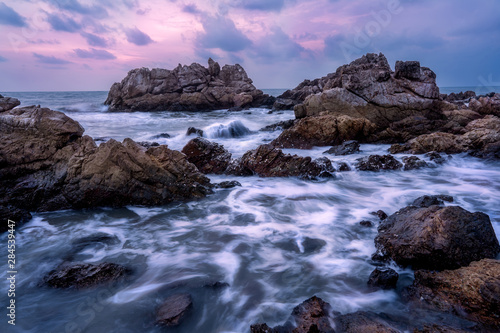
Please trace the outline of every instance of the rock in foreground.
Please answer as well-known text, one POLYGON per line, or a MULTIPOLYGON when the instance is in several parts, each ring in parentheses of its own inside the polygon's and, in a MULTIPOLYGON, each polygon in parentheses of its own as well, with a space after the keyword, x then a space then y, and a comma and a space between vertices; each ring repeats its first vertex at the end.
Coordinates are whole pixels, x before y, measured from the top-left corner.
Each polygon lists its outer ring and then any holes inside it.
POLYGON ((127 269, 121 265, 110 263, 102 263, 97 265, 89 264, 82 264, 64 265, 49 273, 44 279, 44 284, 54 288, 76 288, 78 289, 96 287, 95 286, 114 282, 124 277, 127 273, 127 269))
POLYGON ((202 173, 209 174, 211 173, 216 174, 222 174, 227 168, 231 160, 231 154, 223 146, 213 142, 211 142, 203 138, 196 138, 189 141, 181 151, 187 156, 188 161, 194 164, 202 173))
POLYGON ((160 325, 169 327, 178 326, 181 322, 186 316, 192 307, 192 297, 188 294, 179 294, 168 297, 157 311, 156 318, 156 323, 160 325))
POLYGON ((226 65, 221 68, 219 64, 210 59, 208 68, 194 62, 189 66, 179 66, 172 70, 155 68, 151 70, 144 68, 132 69, 120 83, 114 83, 110 90, 105 104, 110 106, 110 110, 129 110, 152 111, 164 110, 179 111, 192 111, 222 109, 226 108, 257 107, 267 104, 271 105, 275 100, 254 87, 251 80, 243 68, 239 65, 226 65))
POLYGON ((500 247, 488 215, 479 212, 471 213, 460 207, 456 206, 443 207, 437 205, 422 208, 413 206, 409 206, 400 210, 383 221, 379 228, 375 243, 381 253, 388 256, 401 266, 411 266, 415 269, 441 270, 458 268, 484 258, 495 258, 500 251, 500 247))

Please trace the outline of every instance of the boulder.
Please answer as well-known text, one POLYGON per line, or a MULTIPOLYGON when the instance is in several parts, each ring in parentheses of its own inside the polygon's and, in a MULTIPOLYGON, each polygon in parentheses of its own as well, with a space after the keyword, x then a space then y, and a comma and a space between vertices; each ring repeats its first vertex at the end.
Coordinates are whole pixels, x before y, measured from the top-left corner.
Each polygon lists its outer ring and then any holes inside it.
POLYGON ((79 289, 95 287, 95 286, 115 282, 124 277, 128 274, 128 270, 123 266, 112 263, 102 263, 97 265, 91 264, 63 264, 56 269, 50 272, 45 276, 43 284, 55 288, 74 288, 79 289))
POLYGON ((182 321, 186 317, 193 305, 191 296, 188 294, 177 294, 167 298, 163 303, 158 309, 156 315, 156 322, 158 325, 170 327, 178 326, 182 321))
POLYGON ((186 66, 180 65, 173 70, 140 68, 131 70, 121 82, 113 84, 104 104, 109 105, 109 111, 131 110, 150 111, 164 110, 179 111, 192 111, 222 109, 234 107, 257 107, 267 103, 270 107, 275 101, 253 86, 252 81, 240 65, 226 65, 221 68, 219 64, 211 59, 208 60, 208 69, 197 63, 186 66))
POLYGON ((403 164, 395 159, 392 155, 371 155, 370 156, 358 159, 357 158, 356 168, 361 171, 370 171, 391 170, 398 170, 402 168, 403 164))
POLYGON ((203 137, 204 131, 200 129, 193 127, 189 127, 186 133, 186 136, 188 136, 192 134, 194 134, 199 137, 203 137))
POLYGON ((375 314, 371 312, 358 311, 358 312, 348 314, 339 316, 334 318, 335 328, 337 332, 350 333, 400 333, 400 331, 393 328, 387 323, 375 314))
POLYGON ((152 147, 147 149, 127 138, 121 143, 112 139, 97 146, 92 138, 82 135, 84 131, 80 124, 60 112, 34 107, 17 108, 0 114, 0 129, 2 136, 0 143, 0 204, 9 205, 30 211, 47 211, 65 209, 76 209, 101 206, 150 205, 164 204, 172 201, 203 197, 210 192, 211 182, 189 162, 184 154, 169 149, 165 146, 152 147))
POLYGON ((181 151, 187 156, 187 160, 195 165, 201 173, 210 174, 223 174, 231 161, 231 154, 223 146, 213 142, 211 142, 203 138, 198 137, 189 141, 181 151))
POLYGON ((404 170, 407 171, 416 169, 420 169, 428 166, 427 162, 424 161, 415 156, 406 156, 408 157, 403 157, 402 160, 404 164, 404 170))
POLYGON ((389 268, 385 269, 380 269, 376 268, 370 275, 367 284, 371 287, 375 288, 388 289, 395 289, 396 285, 399 278, 399 274, 394 270, 389 268))
POLYGON ((355 140, 366 141, 366 137, 373 133, 375 127, 370 121, 360 118, 353 118, 349 116, 341 116, 323 115, 325 116, 309 117, 300 120, 292 127, 282 132, 278 137, 270 143, 280 148, 288 148, 309 149, 315 146, 326 146, 339 145, 348 140, 355 140))
POLYGON ((350 141, 343 142, 341 145, 335 146, 324 152, 326 154, 332 154, 336 156, 341 156, 353 154, 360 152, 360 145, 358 141, 354 140, 348 140, 350 141))
POLYGON ((214 183, 215 188, 219 188, 226 189, 237 187, 239 186, 239 187, 243 186, 237 181, 223 181, 223 182, 215 184, 214 183))
POLYGON ((381 221, 385 220, 388 216, 384 211, 380 210, 379 210, 375 212, 371 212, 370 214, 378 217, 381 221))
POLYGON ((0 96, 0 112, 3 112, 8 111, 20 105, 20 101, 18 99, 10 97, 5 97, 1 95, 0 96))
POLYGON ((454 201, 453 197, 446 195, 424 195, 414 200, 411 205, 416 207, 425 208, 435 205, 443 205, 445 200, 447 202, 452 202, 454 201))
POLYGON ((485 259, 473 262, 467 267, 439 272, 435 272, 424 270, 415 271, 415 280, 405 293, 407 298, 415 304, 435 310, 450 312, 466 319, 481 323, 487 327, 479 331, 489 332, 497 332, 500 328, 500 261, 491 259, 485 259))
POLYGON ((398 211, 382 222, 378 229, 378 234, 375 239, 375 244, 380 253, 394 260, 400 266, 410 266, 414 269, 425 269, 434 270, 455 269, 484 258, 495 258, 500 251, 500 247, 488 215, 479 212, 471 213, 460 207, 456 206, 443 207, 435 205, 426 207, 409 206, 398 211))
POLYGON ((285 154, 280 150, 269 144, 265 144, 258 147, 257 149, 246 152, 241 158, 233 161, 226 171, 226 174, 241 176, 245 176, 257 174, 262 177, 285 177, 294 176, 307 178, 322 177, 331 177, 333 172, 335 171, 329 159, 322 158, 322 159, 313 160, 309 157, 300 157, 296 155, 285 154))

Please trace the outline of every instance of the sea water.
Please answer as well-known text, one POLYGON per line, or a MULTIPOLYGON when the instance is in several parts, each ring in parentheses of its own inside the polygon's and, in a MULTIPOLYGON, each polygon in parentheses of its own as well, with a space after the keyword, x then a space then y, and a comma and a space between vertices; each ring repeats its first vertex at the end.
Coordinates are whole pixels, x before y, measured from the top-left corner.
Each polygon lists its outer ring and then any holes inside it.
MULTIPOLYGON (((371 259, 378 220, 370 213, 381 209, 390 215, 424 194, 444 194, 453 196, 455 201, 448 205, 459 205, 470 211, 481 211, 489 215, 496 233, 500 235, 500 162, 482 160, 462 154, 453 156, 445 164, 412 171, 365 172, 352 171, 336 173, 334 179, 311 181, 294 178, 269 178, 208 175, 214 183, 237 179, 243 186, 230 189, 219 189, 204 199, 152 207, 105 208, 36 213, 31 221, 16 229, 17 280, 16 285, 16 327, 8 327, 13 332, 161 332, 165 330, 154 325, 156 310, 169 295, 188 292, 193 297, 193 310, 183 324, 171 332, 248 332, 251 324, 265 321, 270 326, 282 324, 296 305, 315 294, 330 303, 334 310, 344 314, 360 310, 388 314, 401 319, 400 327, 407 329, 427 321, 443 320, 442 316, 433 317, 413 313, 400 298, 399 291, 412 281, 413 271, 392 266, 401 275, 397 290, 370 290, 366 283, 375 266, 371 259), (133 272, 128 280, 111 286, 103 286, 88 290, 60 290, 40 286, 43 277, 63 262, 116 263, 129 267, 133 272), (369 228, 359 225, 361 220, 372 220, 376 227, 369 228)), ((106 92, 59 92, 55 93, 3 93, 20 99, 23 105, 38 104, 62 111, 82 124, 87 134, 104 142, 110 138, 122 141, 126 136, 138 141, 154 141, 179 150, 194 136, 186 136, 187 127, 201 128, 208 139, 222 144, 236 157, 277 137, 281 131, 261 132, 260 128, 273 123, 294 118, 293 111, 272 112, 259 108, 236 112, 221 110, 209 112, 108 112, 103 103, 106 92), (161 133, 169 133, 169 138, 155 138, 161 133)), ((317 147, 310 150, 284 149, 288 153, 315 157, 328 156, 334 163, 345 162, 352 165, 357 158, 373 154, 387 154, 388 145, 361 145, 361 154, 346 156, 322 155, 328 147, 317 147)), ((0 262, 0 271, 8 271, 6 260, 0 262)), ((0 304, 7 304, 7 295, 0 293, 0 304)), ((1 281, 0 288, 7 291, 7 281, 1 281)), ((0 237, 1 244, 7 244, 5 234, 0 237)), ((0 326, 7 328, 5 317, 0 326)), ((407 155, 396 154, 398 160, 407 155)))

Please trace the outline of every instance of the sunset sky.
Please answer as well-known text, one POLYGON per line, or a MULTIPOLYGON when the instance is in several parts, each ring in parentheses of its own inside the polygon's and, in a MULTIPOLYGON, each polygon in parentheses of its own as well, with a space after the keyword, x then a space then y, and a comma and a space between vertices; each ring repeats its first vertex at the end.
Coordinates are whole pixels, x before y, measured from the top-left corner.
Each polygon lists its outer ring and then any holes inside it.
POLYGON ((209 56, 223 65, 238 63, 244 67, 258 88, 292 88, 306 78, 311 79, 322 76, 368 52, 384 52, 393 68, 396 60, 417 60, 437 73, 439 86, 461 86, 500 85, 500 0, 273 0, 98 0, 0 0, 0 91, 95 90, 108 90, 112 83, 121 80, 129 70, 138 67, 159 67, 171 69, 178 65, 198 62, 206 66, 209 56))

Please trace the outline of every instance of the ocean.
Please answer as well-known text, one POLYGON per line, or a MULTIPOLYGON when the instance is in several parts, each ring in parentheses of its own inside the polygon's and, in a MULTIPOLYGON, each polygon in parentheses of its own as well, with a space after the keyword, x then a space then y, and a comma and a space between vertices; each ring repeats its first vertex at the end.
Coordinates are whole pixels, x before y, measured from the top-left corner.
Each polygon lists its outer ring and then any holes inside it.
MULTIPOLYGON (((496 233, 500 238, 500 162, 483 160, 459 153, 442 165, 413 171, 373 172, 338 172, 332 180, 310 181, 294 178, 263 178, 208 175, 212 181, 237 180, 243 185, 232 189, 219 189, 204 199, 149 208, 136 206, 34 213, 31 221, 16 230, 16 248, 18 279, 16 286, 17 320, 13 332, 164 332, 154 324, 155 310, 169 295, 186 292, 193 296, 193 310, 188 319, 172 332, 248 332, 251 324, 265 322, 271 327, 283 323, 296 305, 314 295, 330 303, 334 310, 344 314, 360 310, 389 313, 395 318, 403 318, 416 325, 430 319, 427 314, 414 314, 397 293, 412 282, 413 270, 392 266, 400 275, 397 290, 370 290, 367 285, 368 276, 375 268, 370 256, 375 252, 376 227, 368 228, 358 224, 363 220, 376 221, 370 213, 379 209, 391 214, 425 194, 444 194, 454 196, 454 204, 473 212, 480 211, 489 215, 496 233), (67 260, 86 263, 113 262, 132 268, 131 281, 111 288, 103 287, 87 290, 56 290, 38 286, 44 275, 67 260), (215 282, 228 283, 226 288, 210 288, 215 282)), ((201 128, 208 139, 223 144, 236 158, 278 136, 280 132, 260 132, 260 128, 273 123, 294 118, 293 111, 272 112, 259 108, 236 112, 221 110, 209 112, 108 112, 103 104, 108 92, 2 92, 3 96, 19 98, 23 106, 35 104, 61 111, 82 124, 86 134, 102 141, 112 138, 119 140, 129 137, 137 141, 154 141, 179 150, 194 136, 185 136, 188 127, 201 128), (241 137, 231 137, 228 133, 234 127, 246 129, 241 137), (163 133, 169 134, 170 138, 156 138, 163 133)), ((386 154, 389 145, 363 144, 360 154, 347 156, 328 156, 334 164, 341 162, 354 163, 356 158, 374 154, 386 154)), ((308 150, 285 149, 284 152, 317 158, 322 156, 327 147, 308 150)), ((1 292, 0 304, 7 304, 7 293, 1 292)), ((1 260, 0 271, 7 271, 7 261, 1 260)), ((1 281, 0 289, 8 290, 7 281, 1 281)), ((276 96, 285 90, 268 91, 276 96)), ((465 87, 448 92, 476 89, 465 87)), ((3 234, 0 243, 7 244, 3 234)), ((407 155, 396 154, 398 160, 407 155)))

